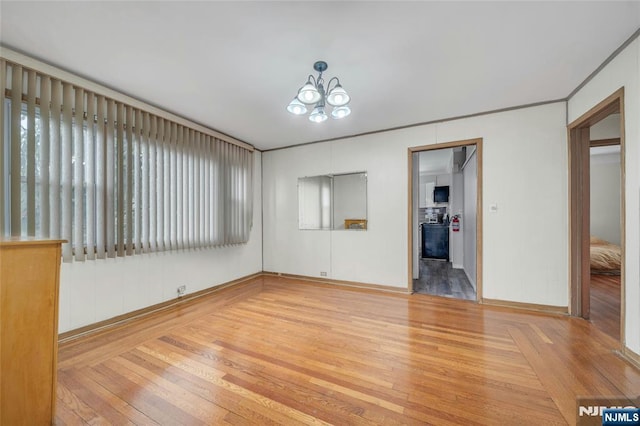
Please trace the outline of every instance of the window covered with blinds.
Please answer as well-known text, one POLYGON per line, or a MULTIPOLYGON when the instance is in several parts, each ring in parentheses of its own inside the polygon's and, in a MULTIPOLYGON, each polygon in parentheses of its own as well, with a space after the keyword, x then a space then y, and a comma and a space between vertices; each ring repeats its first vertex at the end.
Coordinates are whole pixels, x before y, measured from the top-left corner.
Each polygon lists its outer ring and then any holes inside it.
POLYGON ((147 252, 240 244, 248 241, 253 218, 253 151, 175 121, 0 58, 0 92, 4 95, 0 107, 0 135, 2 139, 0 166, 0 234, 5 235, 64 239, 63 261, 125 256, 147 252))

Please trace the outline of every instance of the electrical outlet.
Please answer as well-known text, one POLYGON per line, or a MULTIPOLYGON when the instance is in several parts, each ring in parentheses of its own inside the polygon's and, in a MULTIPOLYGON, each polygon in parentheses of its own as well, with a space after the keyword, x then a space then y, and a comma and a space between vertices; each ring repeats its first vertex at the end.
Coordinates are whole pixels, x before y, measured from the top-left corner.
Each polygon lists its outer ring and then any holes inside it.
POLYGON ((326 277, 327 276, 327 272, 323 272, 325 271, 321 272, 320 271, 320 276, 326 277))
POLYGON ((179 298, 180 297, 184 295, 186 291, 186 285, 182 285, 177 288, 177 293, 179 298))

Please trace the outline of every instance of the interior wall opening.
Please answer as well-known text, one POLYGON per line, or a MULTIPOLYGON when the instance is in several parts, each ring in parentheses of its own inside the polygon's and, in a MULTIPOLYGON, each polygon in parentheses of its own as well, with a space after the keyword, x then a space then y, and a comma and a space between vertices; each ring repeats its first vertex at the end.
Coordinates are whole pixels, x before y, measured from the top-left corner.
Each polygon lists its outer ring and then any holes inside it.
POLYGON ((621 176, 620 113, 613 113, 590 127, 590 166, 589 170, 590 190, 590 268, 589 300, 590 304, 589 320, 604 332, 617 340, 620 340, 621 262, 621 176))
POLYGON ((569 132, 570 220, 570 276, 571 314, 591 321, 603 331, 624 343, 624 312, 625 282, 624 251, 625 241, 624 152, 624 89, 619 89, 568 126, 569 132))
POLYGON ((480 150, 481 140, 464 141, 410 149, 410 210, 411 214, 410 289, 414 293, 477 301, 479 282, 478 270, 479 208, 480 150))

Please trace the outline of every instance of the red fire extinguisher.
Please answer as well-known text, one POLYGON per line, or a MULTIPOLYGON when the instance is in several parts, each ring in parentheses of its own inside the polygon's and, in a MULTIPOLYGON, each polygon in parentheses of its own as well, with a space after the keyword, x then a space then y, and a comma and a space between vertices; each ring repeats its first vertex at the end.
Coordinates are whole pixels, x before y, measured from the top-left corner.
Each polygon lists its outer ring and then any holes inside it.
POLYGON ((453 233, 454 232, 459 232, 460 230, 460 220, 458 216, 456 215, 455 215, 452 220, 451 225, 453 233))

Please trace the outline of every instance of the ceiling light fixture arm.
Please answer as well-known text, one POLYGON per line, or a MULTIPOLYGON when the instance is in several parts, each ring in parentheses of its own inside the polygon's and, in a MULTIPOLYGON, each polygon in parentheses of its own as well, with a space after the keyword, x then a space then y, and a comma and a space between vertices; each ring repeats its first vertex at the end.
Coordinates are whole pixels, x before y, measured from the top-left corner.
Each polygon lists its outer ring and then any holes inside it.
POLYGON ((321 77, 321 75, 319 75, 317 79, 312 75, 309 75, 307 80, 306 84, 313 84, 313 86, 317 87, 318 83, 318 81, 321 77))
POLYGON ((338 86, 340 86, 340 82, 338 78, 339 77, 332 77, 329 81, 327 85, 326 92, 331 92, 332 88, 331 87, 331 83, 335 81, 335 83, 334 88, 338 86))

